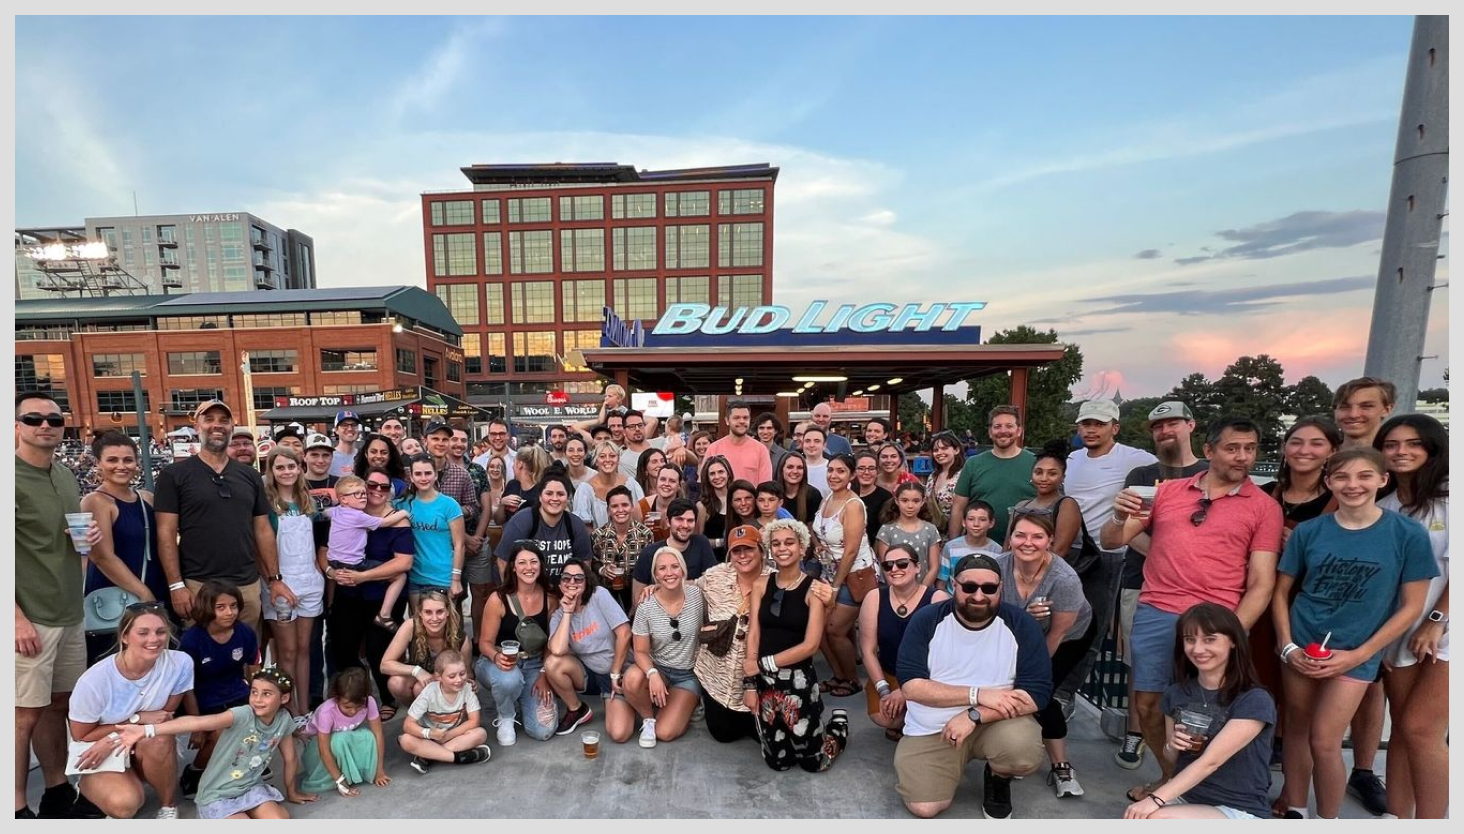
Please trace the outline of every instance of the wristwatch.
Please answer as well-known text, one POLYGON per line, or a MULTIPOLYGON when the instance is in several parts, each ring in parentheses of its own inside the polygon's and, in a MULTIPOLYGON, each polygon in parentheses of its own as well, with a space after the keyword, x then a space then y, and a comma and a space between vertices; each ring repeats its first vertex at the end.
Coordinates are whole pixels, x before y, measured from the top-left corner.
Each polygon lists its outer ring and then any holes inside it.
POLYGON ((1430 611, 1426 618, 1431 622, 1438 623, 1447 625, 1449 622, 1449 616, 1440 611, 1436 609, 1430 611))
POLYGON ((978 709, 973 707, 966 710, 966 715, 974 724, 979 725, 982 723, 981 715, 978 709))
POLYGON ((267 576, 267 582, 271 583, 280 581, 284 581, 283 580, 282 574, 277 573, 267 576))

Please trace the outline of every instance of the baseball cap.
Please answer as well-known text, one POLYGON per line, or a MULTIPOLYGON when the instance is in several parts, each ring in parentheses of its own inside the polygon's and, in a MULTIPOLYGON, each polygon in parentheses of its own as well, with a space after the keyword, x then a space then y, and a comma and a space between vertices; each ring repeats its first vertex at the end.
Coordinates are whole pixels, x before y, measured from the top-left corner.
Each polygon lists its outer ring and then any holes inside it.
POLYGON ((305 447, 306 451, 319 447, 334 449, 334 443, 325 435, 318 433, 313 433, 306 438, 305 447))
POLYGON ((446 431, 452 434, 453 428, 447 421, 440 420, 432 420, 426 426, 422 436, 429 436, 434 433, 441 431, 446 431))
POLYGON ((991 571, 1000 575, 1000 570, 994 559, 986 555, 966 555, 958 561, 951 575, 953 578, 968 570, 977 569, 991 571))
POLYGON ((360 424, 361 420, 356 412, 349 410, 340 410, 335 417, 334 425, 338 427, 344 422, 348 422, 353 421, 360 424))
POLYGON ((1148 414, 1148 423, 1169 419, 1179 418, 1187 420, 1195 420, 1194 415, 1186 404, 1180 401, 1167 401, 1158 405, 1148 414))
POLYGON ((233 417, 232 410, 223 400, 212 399, 200 403, 193 413, 194 420, 200 418, 208 411, 215 408, 222 408, 229 416, 231 420, 233 417))
POLYGON ((253 440, 254 436, 249 427, 245 426, 236 426, 231 435, 231 439, 238 437, 245 437, 253 440))
POLYGON ((757 528, 747 525, 738 525, 727 535, 727 546, 729 550, 738 546, 744 546, 761 547, 761 537, 757 528))
POLYGON ((1119 407, 1111 400, 1094 399, 1086 401, 1081 405, 1075 422, 1081 422, 1085 420, 1097 420, 1103 422, 1115 422, 1120 420, 1119 407))
POLYGON ((290 424, 279 430, 274 436, 276 442, 284 438, 293 437, 303 441, 305 436, 300 427, 295 424, 290 424))

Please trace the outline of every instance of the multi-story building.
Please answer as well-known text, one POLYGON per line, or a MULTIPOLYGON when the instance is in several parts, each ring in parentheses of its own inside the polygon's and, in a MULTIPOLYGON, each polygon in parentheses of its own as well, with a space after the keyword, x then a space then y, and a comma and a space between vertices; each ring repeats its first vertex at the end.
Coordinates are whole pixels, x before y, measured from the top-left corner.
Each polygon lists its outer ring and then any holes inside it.
POLYGON ((475 165, 460 169, 472 185, 470 190, 421 194, 427 286, 442 299, 464 331, 465 370, 469 402, 500 402, 507 396, 559 390, 583 396, 599 391, 603 382, 572 362, 576 349, 600 346, 603 308, 612 308, 621 319, 651 325, 670 303, 693 302, 739 306, 772 302, 774 185, 779 170, 766 164, 650 172, 612 163, 530 165, 475 165))
MULTIPOLYGON (((316 285, 313 238, 296 230, 281 228, 245 211, 225 213, 87 218, 81 235, 85 240, 105 242, 116 265, 141 282, 151 294, 245 291, 255 289, 313 289, 316 285)), ((22 267, 21 235, 17 234, 17 299, 53 298, 59 293, 44 289, 40 271, 22 267)))
POLYGON ((57 397, 68 417, 68 435, 87 439, 96 430, 112 428, 136 434, 138 414, 130 377, 133 369, 143 373, 144 410, 154 415, 149 429, 164 432, 189 423, 192 410, 202 401, 219 397, 237 408, 238 422, 244 423, 246 351, 256 417, 277 406, 277 398, 335 397, 422 386, 461 400, 464 396, 461 333, 440 299, 418 287, 390 286, 310 290, 73 298, 20 301, 16 304, 15 381, 17 389, 45 389, 57 397))

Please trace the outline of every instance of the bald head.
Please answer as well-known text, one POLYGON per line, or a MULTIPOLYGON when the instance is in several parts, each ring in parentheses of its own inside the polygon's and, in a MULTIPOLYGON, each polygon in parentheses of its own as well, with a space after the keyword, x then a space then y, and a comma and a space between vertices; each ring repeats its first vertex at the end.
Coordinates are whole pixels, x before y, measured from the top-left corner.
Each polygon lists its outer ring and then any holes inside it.
POLYGON ((811 414, 812 422, 821 428, 827 430, 832 421, 832 408, 825 402, 816 405, 812 410, 811 414))

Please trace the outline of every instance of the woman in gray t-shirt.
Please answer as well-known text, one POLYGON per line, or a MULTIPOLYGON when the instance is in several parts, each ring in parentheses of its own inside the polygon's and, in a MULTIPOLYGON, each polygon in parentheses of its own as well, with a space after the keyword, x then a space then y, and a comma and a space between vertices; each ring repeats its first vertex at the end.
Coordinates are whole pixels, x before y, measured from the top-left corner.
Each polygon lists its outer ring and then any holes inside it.
POLYGON ((686 730, 701 693, 693 666, 698 647, 697 637, 705 615, 705 602, 700 588, 686 584, 686 566, 681 553, 673 548, 663 547, 654 554, 652 570, 656 592, 636 609, 632 630, 636 662, 628 669, 626 677, 626 697, 643 720, 639 744, 645 748, 654 747, 658 740, 670 741, 681 736, 686 730))
POLYGON ((551 616, 544 676, 568 709, 554 732, 564 736, 592 718, 592 710, 579 697, 581 693, 602 695, 605 700, 607 734, 619 743, 627 739, 634 728, 634 713, 623 697, 620 671, 624 668, 631 643, 631 630, 628 618, 607 589, 598 586, 587 562, 574 560, 565 563, 560 576, 560 606, 551 616))

